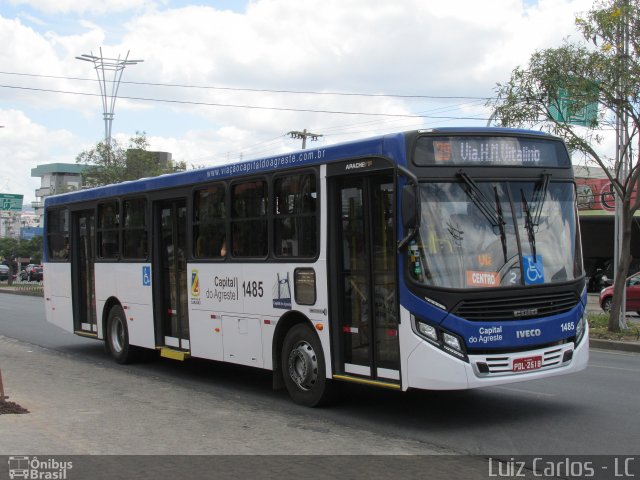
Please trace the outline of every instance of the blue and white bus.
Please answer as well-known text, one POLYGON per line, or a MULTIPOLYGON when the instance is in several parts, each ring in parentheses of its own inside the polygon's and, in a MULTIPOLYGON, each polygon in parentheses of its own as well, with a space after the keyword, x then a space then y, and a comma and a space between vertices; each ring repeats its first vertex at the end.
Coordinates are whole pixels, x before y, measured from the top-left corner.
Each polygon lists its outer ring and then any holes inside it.
POLYGON ((295 402, 311 406, 321 404, 337 381, 355 382, 393 389, 464 389, 496 385, 580 371, 589 360, 585 285, 572 165, 565 144, 554 136, 526 130, 445 128, 394 134, 249 161, 99 187, 47 198, 44 249, 46 312, 50 322, 79 335, 104 340, 115 361, 125 363, 152 349, 177 360, 196 357, 272 370, 275 388, 286 387, 295 402))

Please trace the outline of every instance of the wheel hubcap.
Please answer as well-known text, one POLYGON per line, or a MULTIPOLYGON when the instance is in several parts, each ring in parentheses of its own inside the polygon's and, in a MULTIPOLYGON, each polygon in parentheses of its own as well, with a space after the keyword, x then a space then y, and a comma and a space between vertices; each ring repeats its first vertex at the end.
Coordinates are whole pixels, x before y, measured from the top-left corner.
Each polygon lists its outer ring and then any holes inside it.
POLYGON ((110 331, 111 342, 114 349, 118 353, 122 351, 124 342, 124 330, 122 325, 122 321, 120 317, 116 317, 111 324, 111 333, 110 331))
POLYGON ((308 391, 314 386, 318 378, 318 362, 317 357, 313 348, 307 341, 301 341, 290 351, 288 362, 288 368, 290 377, 297 386, 303 390, 308 391))

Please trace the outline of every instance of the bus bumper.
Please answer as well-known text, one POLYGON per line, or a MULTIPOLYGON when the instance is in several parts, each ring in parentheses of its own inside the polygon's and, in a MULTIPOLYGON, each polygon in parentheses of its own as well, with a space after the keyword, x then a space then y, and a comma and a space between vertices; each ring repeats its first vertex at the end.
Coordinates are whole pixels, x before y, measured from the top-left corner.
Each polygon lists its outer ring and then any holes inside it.
POLYGON ((467 363, 425 342, 421 342, 412 352, 407 361, 406 387, 429 390, 454 390, 487 387, 543 378, 577 372, 586 368, 589 357, 589 334, 588 329, 577 347, 571 342, 555 346, 512 353, 504 353, 484 355, 469 355, 467 363), (526 369, 540 364, 541 366, 531 370, 526 369))

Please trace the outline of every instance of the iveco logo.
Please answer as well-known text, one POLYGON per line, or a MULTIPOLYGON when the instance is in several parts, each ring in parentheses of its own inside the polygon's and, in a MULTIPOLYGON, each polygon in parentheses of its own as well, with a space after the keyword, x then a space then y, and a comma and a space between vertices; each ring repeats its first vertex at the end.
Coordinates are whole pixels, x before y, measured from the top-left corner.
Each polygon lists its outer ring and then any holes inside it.
POLYGON ((518 310, 513 311, 514 318, 515 317, 534 316, 538 314, 538 309, 536 308, 532 308, 528 309, 524 309, 518 310))
POLYGON ((541 330, 539 329, 530 329, 528 330, 521 330, 516 332, 516 337, 519 338, 536 337, 541 336, 541 330))

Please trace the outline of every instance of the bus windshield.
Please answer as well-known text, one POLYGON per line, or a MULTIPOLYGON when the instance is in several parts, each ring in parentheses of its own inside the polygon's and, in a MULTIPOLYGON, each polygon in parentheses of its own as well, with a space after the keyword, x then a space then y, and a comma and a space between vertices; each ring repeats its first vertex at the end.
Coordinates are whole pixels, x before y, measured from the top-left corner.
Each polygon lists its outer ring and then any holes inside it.
POLYGON ((538 181, 475 181, 462 173, 460 182, 420 183, 421 224, 418 234, 409 247, 410 274, 417 283, 426 286, 449 288, 494 288, 557 283, 574 280, 582 276, 582 263, 575 205, 575 188, 571 182, 554 183, 544 176, 538 181))

